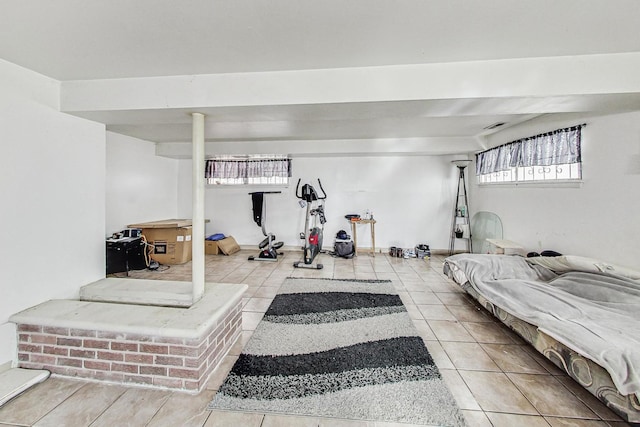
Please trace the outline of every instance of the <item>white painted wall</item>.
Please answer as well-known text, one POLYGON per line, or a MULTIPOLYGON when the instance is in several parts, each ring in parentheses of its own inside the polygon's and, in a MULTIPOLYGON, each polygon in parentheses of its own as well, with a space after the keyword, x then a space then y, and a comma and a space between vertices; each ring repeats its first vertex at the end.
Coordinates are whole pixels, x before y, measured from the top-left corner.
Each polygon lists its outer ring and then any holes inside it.
MULTIPOLYGON (((344 229, 351 235, 350 225, 344 217, 345 214, 356 213, 363 215, 367 209, 373 210, 376 221, 376 245, 378 249, 393 246, 408 248, 420 243, 429 244, 432 249, 447 249, 449 245, 449 233, 457 179, 457 169, 452 165, 450 156, 401 156, 377 157, 336 157, 294 158, 292 184, 287 188, 269 188, 264 190, 281 190, 282 194, 268 195, 268 229, 288 246, 296 247, 302 245, 297 235, 304 230, 305 210, 300 207, 294 193, 298 177, 318 188, 316 178, 320 178, 328 195, 325 208, 327 216, 325 232, 325 247, 331 248, 337 230, 344 229)), ((226 187, 208 187, 206 191, 206 215, 211 221, 207 226, 207 235, 220 232, 232 236, 243 246, 256 246, 262 238, 261 230, 253 221, 249 192, 262 190, 255 187, 230 188, 226 187)), ((191 217, 191 160, 180 160, 179 187, 179 217, 191 217)), ((362 247, 370 247, 371 242, 368 228, 361 224, 358 228, 358 239, 362 247)))
POLYGON ((103 125, 57 112, 60 83, 0 59, 0 140, 3 144, 0 159, 0 197, 2 201, 0 221, 3 225, 2 240, 0 244, 0 288, 0 365, 16 358, 15 326, 7 321, 12 314, 50 299, 76 297, 80 286, 105 276, 104 232, 105 206, 104 202, 105 134, 103 125))
POLYGON ((128 224, 173 218, 177 218, 177 195, 178 185, 177 181, 178 165, 178 160, 155 156, 155 143, 107 131, 106 144, 106 234, 110 235, 125 228, 128 224))
POLYGON ((576 124, 587 123, 583 131, 582 151, 583 155, 583 185, 579 188, 566 188, 514 186, 503 187, 477 186, 472 178, 472 195, 471 204, 475 212, 482 210, 494 212, 502 218, 505 238, 521 243, 530 251, 552 249, 562 253, 598 258, 640 270, 640 246, 637 241, 640 231, 640 128, 640 112, 589 118, 585 117, 543 118, 519 127, 496 134, 490 141, 491 146, 548 131, 576 124))

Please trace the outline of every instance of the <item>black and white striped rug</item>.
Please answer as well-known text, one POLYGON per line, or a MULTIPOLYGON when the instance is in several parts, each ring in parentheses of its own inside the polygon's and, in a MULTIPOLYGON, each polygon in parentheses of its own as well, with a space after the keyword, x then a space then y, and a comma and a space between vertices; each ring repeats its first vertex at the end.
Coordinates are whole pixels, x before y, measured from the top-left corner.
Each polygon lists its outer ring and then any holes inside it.
POLYGON ((465 426, 464 419, 410 318, 401 300, 390 281, 366 281, 287 278, 209 407, 215 409, 279 413, 445 426, 465 426))

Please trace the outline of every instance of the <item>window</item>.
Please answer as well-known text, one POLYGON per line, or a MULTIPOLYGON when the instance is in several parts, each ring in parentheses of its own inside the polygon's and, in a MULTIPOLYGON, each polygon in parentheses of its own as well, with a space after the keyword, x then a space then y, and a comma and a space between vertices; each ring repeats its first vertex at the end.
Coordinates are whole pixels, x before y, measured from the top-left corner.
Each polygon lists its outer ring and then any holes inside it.
POLYGON ((247 156, 220 156, 206 161, 205 170, 205 176, 207 184, 216 185, 287 185, 291 176, 291 160, 287 156, 267 155, 249 155, 247 156))
POLYGON ((581 180, 581 129, 586 125, 579 125, 572 127, 558 130, 511 142, 477 154, 476 159, 476 176, 480 184, 553 181, 581 180))

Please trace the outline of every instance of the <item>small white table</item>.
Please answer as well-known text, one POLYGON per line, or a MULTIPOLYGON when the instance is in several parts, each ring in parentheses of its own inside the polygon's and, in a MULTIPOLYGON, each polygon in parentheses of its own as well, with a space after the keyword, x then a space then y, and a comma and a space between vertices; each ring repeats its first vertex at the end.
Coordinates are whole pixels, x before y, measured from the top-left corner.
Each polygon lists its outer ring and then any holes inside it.
POLYGON ((499 239, 486 239, 489 245, 488 253, 493 254, 518 255, 525 255, 525 249, 520 245, 514 242, 509 240, 499 239))
POLYGON ((373 257, 375 257, 375 228, 376 220, 372 219, 361 219, 357 221, 351 221, 353 239, 354 243, 354 251, 355 251, 354 255, 357 256, 358 254, 357 233, 356 224, 370 224, 371 237, 372 243, 372 247, 370 251, 373 257))

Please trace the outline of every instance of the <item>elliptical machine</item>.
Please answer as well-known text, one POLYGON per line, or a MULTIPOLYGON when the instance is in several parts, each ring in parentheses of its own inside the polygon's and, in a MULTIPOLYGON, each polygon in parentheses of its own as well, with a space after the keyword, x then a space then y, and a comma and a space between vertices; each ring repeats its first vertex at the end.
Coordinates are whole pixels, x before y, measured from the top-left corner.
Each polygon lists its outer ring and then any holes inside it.
POLYGON ((283 254, 276 252, 285 244, 282 242, 275 242, 275 235, 266 231, 266 200, 264 196, 266 194, 272 194, 281 193, 281 191, 271 191, 267 192, 256 192, 248 193, 252 196, 253 214, 253 218, 257 225, 260 226, 265 239, 260 242, 258 246, 261 251, 257 258, 254 256, 249 256, 247 260, 254 261, 277 261, 277 256, 283 254))
POLYGON ((324 204, 321 202, 326 199, 327 195, 322 186, 320 179, 318 179, 319 188, 324 196, 319 196, 313 186, 306 184, 300 189, 301 180, 299 178, 296 188, 296 197, 305 202, 306 206, 305 231, 300 234, 300 239, 304 239, 303 254, 304 263, 296 262, 292 266, 297 267, 322 269, 323 265, 317 262, 316 267, 312 265, 315 258, 322 250, 323 236, 323 231, 326 220, 324 212, 324 204), (318 221, 321 226, 316 226, 318 221))

